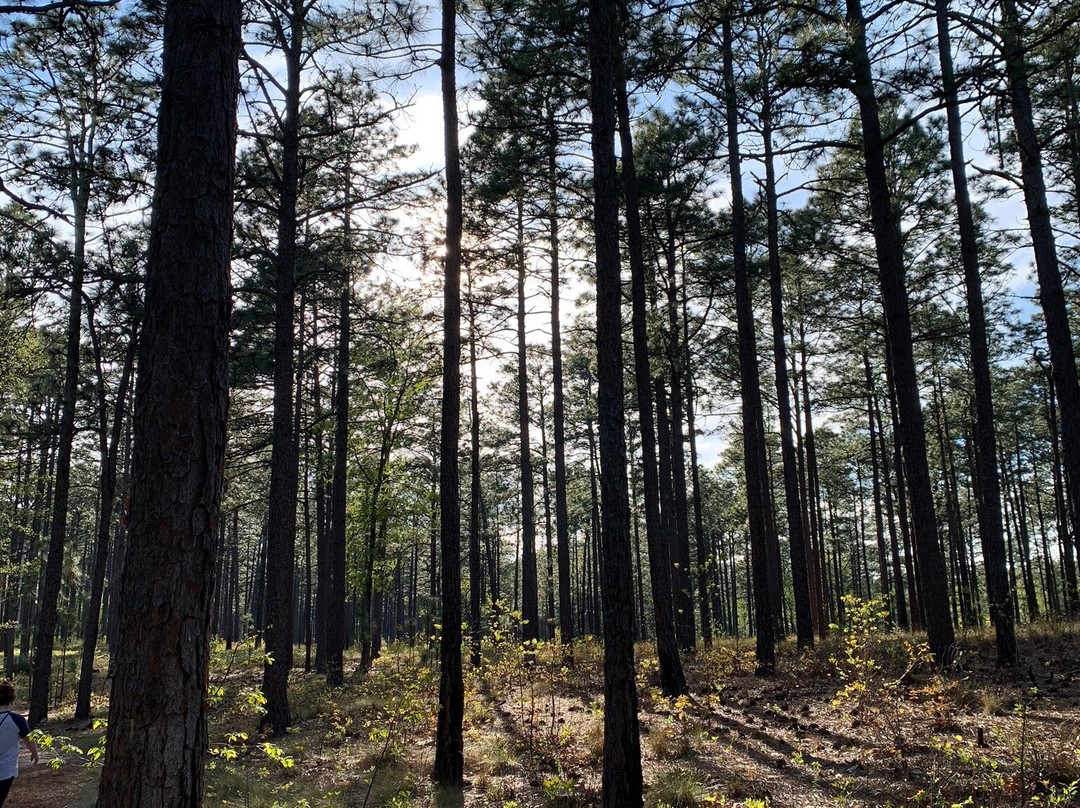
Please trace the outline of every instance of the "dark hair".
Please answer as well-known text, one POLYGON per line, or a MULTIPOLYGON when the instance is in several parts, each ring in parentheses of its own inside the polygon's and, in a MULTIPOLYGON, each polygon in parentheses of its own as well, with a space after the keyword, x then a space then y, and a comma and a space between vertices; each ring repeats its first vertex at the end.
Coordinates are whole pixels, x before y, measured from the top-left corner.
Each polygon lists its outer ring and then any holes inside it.
POLYGON ((11 682, 6 680, 0 683, 0 704, 10 704, 14 701, 15 689, 11 682))

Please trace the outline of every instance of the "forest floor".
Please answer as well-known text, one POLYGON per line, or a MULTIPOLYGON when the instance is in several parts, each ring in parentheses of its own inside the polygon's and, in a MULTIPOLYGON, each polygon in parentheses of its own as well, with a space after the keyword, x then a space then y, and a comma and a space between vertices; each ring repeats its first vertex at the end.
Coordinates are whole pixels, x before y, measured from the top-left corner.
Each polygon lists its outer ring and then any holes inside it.
MULTIPOLYGON (((657 662, 650 645, 638 647, 641 734, 648 808, 860 806, 983 806, 1080 805, 1080 625, 1055 623, 1026 628, 1019 638, 1024 664, 1015 671, 996 670, 992 633, 968 633, 957 641, 963 651, 949 669, 939 673, 909 635, 864 630, 833 637, 806 654, 783 644, 775 677, 754 676, 752 641, 724 641, 685 660, 691 694, 674 700, 664 698, 656 685, 657 662)), ((206 805, 282 808, 419 808, 582 808, 599 804, 602 733, 601 649, 593 642, 578 642, 571 667, 556 647, 541 644, 533 667, 525 666, 520 647, 509 645, 489 651, 484 668, 466 672, 465 746, 467 787, 461 792, 433 793, 428 777, 432 765, 437 676, 430 656, 418 649, 393 648, 368 672, 350 674, 343 688, 327 689, 320 675, 296 673, 291 680, 291 705, 297 728, 280 740, 257 735, 261 655, 249 646, 215 652, 212 675, 206 805)), ((24 765, 9 802, 15 808, 91 808, 95 799, 97 770, 89 760, 103 730, 67 720, 62 708, 45 729, 57 736, 45 757, 66 760, 58 768, 24 765)))

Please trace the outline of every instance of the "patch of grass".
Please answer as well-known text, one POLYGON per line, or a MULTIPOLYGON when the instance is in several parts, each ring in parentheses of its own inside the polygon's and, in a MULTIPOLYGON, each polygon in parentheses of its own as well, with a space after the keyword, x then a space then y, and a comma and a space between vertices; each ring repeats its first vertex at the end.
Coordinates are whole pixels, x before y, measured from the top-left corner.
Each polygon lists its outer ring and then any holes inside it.
POLYGON ((488 775, 496 777, 508 775, 517 772, 520 768, 520 764, 509 740, 501 736, 496 736, 484 746, 481 759, 481 766, 488 775))
POLYGON ((403 808, 411 807, 418 790, 419 771, 407 761, 394 761, 375 767, 366 767, 363 775, 351 784, 344 792, 346 806, 393 806, 403 808))
POLYGON ((696 808, 705 792, 704 786, 690 770, 683 766, 663 772, 646 791, 645 800, 645 808, 696 808))
POLYGON ((649 752, 658 760, 666 760, 685 759, 693 756, 695 751, 691 736, 686 732, 684 727, 675 724, 671 722, 665 722, 653 729, 647 736, 646 745, 649 752))

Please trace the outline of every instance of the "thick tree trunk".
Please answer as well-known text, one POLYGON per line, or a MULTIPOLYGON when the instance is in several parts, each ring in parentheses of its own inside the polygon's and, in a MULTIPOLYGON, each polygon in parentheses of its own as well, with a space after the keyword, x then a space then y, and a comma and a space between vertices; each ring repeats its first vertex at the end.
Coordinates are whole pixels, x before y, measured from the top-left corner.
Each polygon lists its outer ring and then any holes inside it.
POLYGON ((868 187, 890 361, 893 368, 906 479, 911 500, 915 543, 917 547, 924 618, 930 650, 937 660, 944 661, 955 639, 948 608, 947 574, 939 540, 926 448, 926 441, 913 348, 899 217, 892 201, 885 164, 885 142, 881 131, 877 100, 866 43, 865 22, 859 0, 847 0, 847 17, 852 36, 850 55, 854 81, 853 89, 859 106, 862 128, 864 167, 868 187))
POLYGON ((594 169, 593 199, 596 270, 598 413, 601 464, 603 565, 602 572, 604 659, 604 745, 601 802, 603 808, 639 808, 644 801, 633 642, 633 594, 625 444, 620 262, 618 224, 618 187, 614 146, 616 132, 615 79, 619 53, 615 4, 609 0, 589 0, 589 41, 592 124, 591 141, 594 169))
POLYGON ((165 11, 163 71, 157 170, 135 400, 132 507, 104 764, 99 787, 98 808, 197 808, 203 798, 203 757, 207 744, 205 709, 209 656, 209 623, 223 481, 228 380, 229 264, 233 213, 232 190, 240 33, 240 2, 168 1, 165 11))
POLYGON ((443 0, 440 62, 447 192, 446 249, 444 262, 443 341, 443 377, 441 411, 439 498, 441 516, 440 527, 442 602, 440 654, 440 680, 433 778, 439 784, 457 787, 464 783, 463 730, 464 694, 461 645, 460 516, 458 456, 460 425, 461 300, 460 295, 462 212, 462 186, 458 140, 457 92, 455 70, 456 5, 452 0, 443 0))

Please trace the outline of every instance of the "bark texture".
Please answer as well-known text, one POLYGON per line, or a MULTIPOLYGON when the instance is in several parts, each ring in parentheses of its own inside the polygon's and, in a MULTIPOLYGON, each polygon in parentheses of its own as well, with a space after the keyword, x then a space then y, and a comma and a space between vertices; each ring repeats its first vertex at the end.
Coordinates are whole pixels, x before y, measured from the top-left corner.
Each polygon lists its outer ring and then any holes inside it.
POLYGON ((633 597, 626 445, 624 427, 624 391, 622 358, 621 279, 618 231, 618 195, 614 147, 615 123, 616 10, 612 0, 591 0, 589 8, 590 71, 594 173, 594 232, 596 251, 597 351, 597 412, 601 468, 602 525, 601 529, 604 660, 604 743, 601 804, 606 808, 639 808, 644 801, 633 641, 633 597))
POLYGON ((222 491, 226 432, 228 327, 230 303, 229 273, 241 3, 237 0, 169 0, 165 12, 162 92, 158 136, 158 163, 149 249, 144 322, 141 332, 134 416, 133 483, 128 551, 122 581, 121 606, 104 766, 99 789, 99 808, 196 808, 203 797, 203 757, 207 744, 205 703, 208 675, 210 614, 222 491))
POLYGON ((441 76, 447 192, 446 249, 444 268, 443 392, 441 407, 440 464, 439 482, 441 563, 442 629, 440 648, 440 681, 433 780, 442 785, 458 787, 464 783, 463 729, 464 695, 462 660, 460 553, 461 540, 458 457, 460 422, 461 301, 460 297, 461 245, 463 222, 455 64, 456 8, 453 0, 442 0, 441 76))

